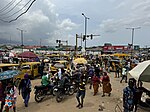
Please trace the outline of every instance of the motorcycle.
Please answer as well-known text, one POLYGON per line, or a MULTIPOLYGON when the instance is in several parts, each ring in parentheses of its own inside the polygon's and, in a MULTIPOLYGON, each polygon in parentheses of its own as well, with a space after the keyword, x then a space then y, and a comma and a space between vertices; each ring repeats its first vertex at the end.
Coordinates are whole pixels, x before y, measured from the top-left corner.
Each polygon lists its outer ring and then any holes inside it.
POLYGON ((74 88, 74 92, 77 92, 79 84, 79 79, 78 79, 74 76, 70 76, 70 81, 72 84, 74 88))
POLYGON ((62 101, 64 99, 65 95, 73 95, 74 93, 74 88, 72 84, 70 83, 68 84, 66 84, 65 87, 63 87, 59 84, 54 87, 54 93, 56 96, 56 100, 58 103, 62 101))
POLYGON ((53 91, 53 86, 49 85, 50 86, 46 86, 40 85, 41 86, 36 86, 34 87, 35 91, 34 93, 35 95, 34 100, 35 98, 35 101, 39 103, 40 102, 47 96, 52 95, 54 96, 53 91))

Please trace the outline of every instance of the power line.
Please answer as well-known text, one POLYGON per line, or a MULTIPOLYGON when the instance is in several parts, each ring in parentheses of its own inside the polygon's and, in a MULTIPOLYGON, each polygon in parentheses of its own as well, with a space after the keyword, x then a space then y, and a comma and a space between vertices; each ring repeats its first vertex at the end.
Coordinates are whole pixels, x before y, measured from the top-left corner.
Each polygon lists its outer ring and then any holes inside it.
POLYGON ((27 12, 29 10, 32 5, 36 0, 33 0, 29 7, 28 6, 27 10, 22 13, 14 19, 10 20, 9 23, 16 20, 21 16, 27 12))
MULTIPOLYGON (((16 21, 18 18, 21 17, 23 14, 27 13, 27 11, 30 9, 33 4, 36 0, 33 0, 33 1, 31 0, 28 1, 22 8, 11 15, 3 18, 0 18, 0 21, 3 21, 3 22, 8 22, 9 24, 10 22, 16 21), (14 19, 11 20, 4 20, 4 18, 9 18, 18 13, 23 9, 31 2, 31 4, 28 6, 28 8, 14 19), (32 2, 31 1, 32 1, 32 2)), ((22 0, 21 0, 22 1, 22 0)))
POLYGON ((11 1, 5 6, 1 9, 0 8, 0 13, 1 13, 8 9, 16 0, 13 0, 11 1))
MULTIPOLYGON (((29 0, 22 8, 10 15, 3 18, 1 19, 9 18, 13 16, 18 13, 26 7, 32 0, 29 0)), ((21 0, 21 1, 22 1, 23 0, 21 0)))
POLYGON ((20 4, 22 0, 18 1, 20 2, 16 2, 18 3, 8 11, 6 13, 2 14, 0 14, 2 16, 7 14, 12 11, 14 10, 12 9, 15 9, 17 5, 19 5, 20 4))

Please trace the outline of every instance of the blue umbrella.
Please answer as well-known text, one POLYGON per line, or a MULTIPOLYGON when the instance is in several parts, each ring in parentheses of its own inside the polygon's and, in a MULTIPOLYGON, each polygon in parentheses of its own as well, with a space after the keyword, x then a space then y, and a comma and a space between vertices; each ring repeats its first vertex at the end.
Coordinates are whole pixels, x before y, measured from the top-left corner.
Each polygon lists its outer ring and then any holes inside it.
POLYGON ((18 70, 8 70, 6 71, 5 71, 1 73, 0 74, 0 80, 3 80, 12 78, 20 73, 19 72, 18 70))

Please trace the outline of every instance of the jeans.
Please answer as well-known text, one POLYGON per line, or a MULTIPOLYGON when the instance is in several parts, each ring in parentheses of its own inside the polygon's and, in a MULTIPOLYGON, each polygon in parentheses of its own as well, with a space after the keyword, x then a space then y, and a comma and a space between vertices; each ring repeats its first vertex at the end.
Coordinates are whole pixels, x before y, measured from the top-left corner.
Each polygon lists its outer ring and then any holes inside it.
POLYGON ((24 92, 22 92, 22 97, 24 100, 25 105, 29 105, 28 104, 30 97, 30 93, 24 92))

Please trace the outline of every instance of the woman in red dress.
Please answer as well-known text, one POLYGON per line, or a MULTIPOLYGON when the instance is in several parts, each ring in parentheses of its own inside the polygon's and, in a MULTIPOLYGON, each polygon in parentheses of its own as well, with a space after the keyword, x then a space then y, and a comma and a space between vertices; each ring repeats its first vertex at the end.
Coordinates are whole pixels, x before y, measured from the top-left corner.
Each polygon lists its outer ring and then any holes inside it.
POLYGON ((111 89, 110 79, 106 72, 104 72, 102 78, 102 83, 103 87, 102 85, 103 90, 103 94, 102 97, 106 96, 105 95, 105 93, 107 93, 109 97, 111 95, 112 87, 111 89))
POLYGON ((95 73, 92 79, 92 81, 94 92, 93 96, 95 96, 97 94, 100 82, 100 78, 99 80, 98 75, 97 77, 95 73))

